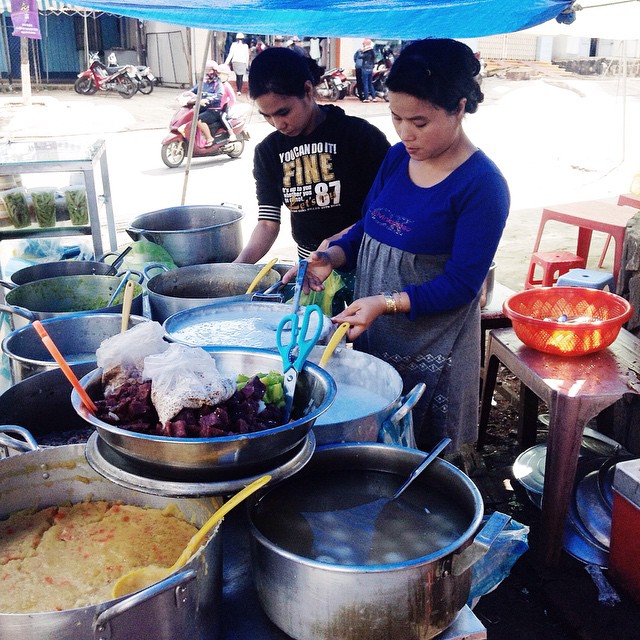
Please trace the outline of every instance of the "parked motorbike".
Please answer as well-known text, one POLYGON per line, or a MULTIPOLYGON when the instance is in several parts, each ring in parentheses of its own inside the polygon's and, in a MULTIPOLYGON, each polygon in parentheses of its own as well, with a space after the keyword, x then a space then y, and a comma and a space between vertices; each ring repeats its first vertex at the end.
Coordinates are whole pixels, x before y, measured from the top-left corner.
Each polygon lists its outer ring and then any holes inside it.
POLYGON ((147 95, 153 91, 154 83, 156 79, 151 70, 150 67, 142 65, 126 65, 122 66, 118 65, 116 54, 112 52, 107 59, 107 73, 112 74, 124 68, 140 93, 147 95))
MULTIPOLYGON (((245 141, 249 140, 249 135, 245 128, 248 117, 249 107, 245 104, 236 104, 229 110, 228 119, 236 136, 236 140, 230 141, 228 131, 222 126, 213 133, 214 145, 205 147, 205 137, 196 129, 193 157, 211 157, 219 155, 226 155, 232 158, 239 158, 244 151, 245 141)), ((180 166, 187 154, 192 122, 194 116, 193 99, 186 103, 184 101, 173 116, 170 123, 170 133, 162 140, 161 154, 162 160, 167 167, 174 168, 180 166)))
POLYGON ((318 97, 331 101, 342 100, 349 92, 350 86, 350 82, 344 73, 343 68, 337 67, 328 70, 322 75, 320 84, 316 87, 316 92, 318 97))
POLYGON ((89 68, 79 73, 73 87, 77 93, 87 95, 92 95, 99 91, 115 91, 120 94, 123 98, 130 98, 135 94, 137 90, 135 85, 124 67, 119 69, 114 73, 110 74, 107 70, 106 66, 100 60, 98 53, 91 53, 89 68))

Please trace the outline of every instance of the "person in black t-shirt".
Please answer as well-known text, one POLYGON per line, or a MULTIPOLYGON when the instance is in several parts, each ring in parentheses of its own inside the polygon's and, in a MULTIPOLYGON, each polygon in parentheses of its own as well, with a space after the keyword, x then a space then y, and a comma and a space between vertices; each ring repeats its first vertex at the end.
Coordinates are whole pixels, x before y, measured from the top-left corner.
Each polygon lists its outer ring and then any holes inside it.
POLYGON ((328 241, 336 238, 361 218, 363 202, 389 147, 386 137, 379 129, 360 118, 346 115, 343 110, 333 105, 319 105, 315 99, 314 87, 319 84, 323 69, 311 58, 303 57, 288 49, 274 47, 266 50, 254 60, 249 78, 249 92, 259 111, 276 130, 256 146, 253 169, 258 203, 258 221, 249 241, 234 262, 255 263, 270 250, 278 236, 281 224, 281 209, 283 205, 290 211, 293 238, 297 244, 299 257, 304 258, 328 241))

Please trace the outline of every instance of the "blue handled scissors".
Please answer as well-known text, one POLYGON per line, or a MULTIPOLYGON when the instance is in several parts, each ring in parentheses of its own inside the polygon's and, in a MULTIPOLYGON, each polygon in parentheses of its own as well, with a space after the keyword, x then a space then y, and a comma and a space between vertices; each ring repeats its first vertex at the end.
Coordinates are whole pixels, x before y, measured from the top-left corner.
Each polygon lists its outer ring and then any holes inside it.
POLYGON ((301 327, 299 327, 300 318, 297 313, 288 314, 281 318, 276 333, 276 341, 283 363, 285 402, 285 409, 284 424, 288 423, 293 403, 293 397, 297 382, 297 378, 305 362, 320 336, 323 326, 323 313, 318 305, 310 305, 305 307, 301 327), (306 337, 311 323, 311 318, 313 314, 317 315, 317 321, 310 337, 306 337), (285 342, 282 338, 289 333, 291 338, 285 342), (291 324, 290 331, 287 325, 291 324))

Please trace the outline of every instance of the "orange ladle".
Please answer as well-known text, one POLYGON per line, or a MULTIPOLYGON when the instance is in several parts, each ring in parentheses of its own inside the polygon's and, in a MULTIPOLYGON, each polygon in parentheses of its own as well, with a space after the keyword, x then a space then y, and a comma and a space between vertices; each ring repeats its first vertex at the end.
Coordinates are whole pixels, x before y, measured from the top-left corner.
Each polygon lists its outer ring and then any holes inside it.
POLYGON ((62 371, 79 395, 83 403, 89 411, 95 414, 98 409, 87 393, 51 338, 45 328, 39 320, 35 320, 32 324, 42 340, 43 343, 49 352, 60 367, 62 371))

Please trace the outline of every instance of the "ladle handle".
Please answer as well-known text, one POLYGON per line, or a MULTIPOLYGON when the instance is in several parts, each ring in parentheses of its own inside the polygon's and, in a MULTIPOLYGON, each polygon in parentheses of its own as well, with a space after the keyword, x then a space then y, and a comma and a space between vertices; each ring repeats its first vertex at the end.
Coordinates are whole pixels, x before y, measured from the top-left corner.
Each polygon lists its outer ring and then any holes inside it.
POLYGON ((258 284, 261 280, 270 270, 277 262, 279 258, 274 258, 268 262, 258 273, 247 289, 245 294, 249 294, 253 292, 258 284))
POLYGON ((392 497, 391 500, 396 500, 414 480, 417 476, 421 474, 424 470, 438 455, 444 448, 450 444, 451 440, 450 438, 443 438, 429 454, 421 464, 413 471, 405 482, 392 497))
POLYGON ((97 408, 75 375, 40 321, 36 320, 32 324, 41 338, 43 343, 54 359, 60 367, 64 374, 75 389, 79 395, 82 401, 89 410, 95 414, 97 412, 97 408))
POLYGON ((343 337, 350 327, 349 323, 345 322, 340 324, 334 333, 325 349, 321 358, 318 364, 320 367, 324 368, 333 353, 343 337))
POLYGON ((121 323, 121 333, 125 332, 128 328, 131 309, 133 297, 134 289, 134 283, 130 280, 128 280, 125 288, 123 300, 123 305, 121 323))

